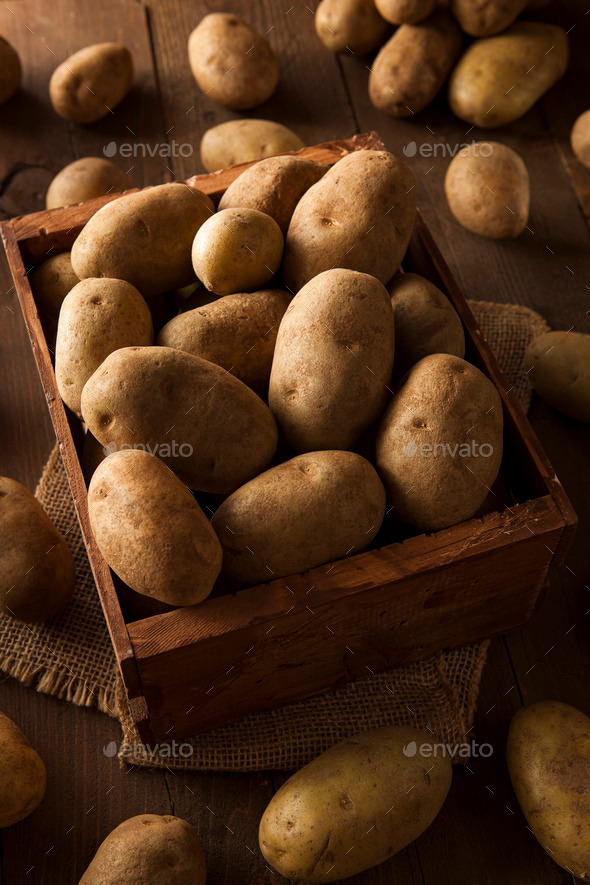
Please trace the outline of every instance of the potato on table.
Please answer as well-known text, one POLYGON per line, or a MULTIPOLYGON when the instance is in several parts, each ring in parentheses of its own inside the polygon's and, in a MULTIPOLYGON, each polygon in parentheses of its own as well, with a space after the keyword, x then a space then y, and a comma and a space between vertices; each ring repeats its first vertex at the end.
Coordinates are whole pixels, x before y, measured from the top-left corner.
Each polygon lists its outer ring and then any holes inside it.
POLYGON ((8 827, 26 818, 38 807, 45 795, 46 783, 46 772, 44 764, 23 733, 12 720, 0 712, 0 830, 8 827))
POLYGON ((20 86, 22 74, 21 63, 17 52, 7 40, 0 36, 0 105, 7 101, 16 93, 20 86))
POLYGON ((287 127, 273 121, 254 119, 234 119, 211 128, 204 133, 200 146, 200 155, 203 166, 209 172, 291 151, 298 151, 304 147, 303 141, 287 127))
POLYGON ((375 0, 322 0, 316 10, 314 20, 316 34, 327 48, 338 53, 344 52, 361 55, 371 52, 384 42, 389 30, 388 24, 377 11, 375 0))
POLYGON ((80 123, 93 123, 111 113, 129 92, 133 81, 133 61, 129 51, 124 45, 106 42, 85 47, 72 55, 56 68, 51 78, 49 86, 50 99, 56 112, 65 119, 80 123))
POLYGON ((39 312, 51 320, 57 320, 62 303, 69 291, 79 282, 79 278, 72 268, 70 252, 63 252, 48 258, 39 265, 30 275, 30 283, 39 312))
POLYGON ((526 349, 523 367, 536 393, 554 408, 575 420, 590 422, 590 334, 568 331, 551 331, 533 339, 526 349))
POLYGON ((46 208, 51 209, 79 203, 97 197, 112 193, 122 192, 129 187, 129 182, 124 172, 113 163, 106 159, 98 157, 85 157, 71 163, 60 170, 50 184, 46 196, 46 208))
POLYGON ((436 0, 375 0, 377 8, 382 17, 391 23, 396 25, 407 24, 415 24, 425 19, 432 14, 436 6, 436 0))
POLYGON ((475 37, 491 36, 505 30, 521 13, 529 5, 527 0, 474 0, 450 0, 450 9, 464 32, 475 37))

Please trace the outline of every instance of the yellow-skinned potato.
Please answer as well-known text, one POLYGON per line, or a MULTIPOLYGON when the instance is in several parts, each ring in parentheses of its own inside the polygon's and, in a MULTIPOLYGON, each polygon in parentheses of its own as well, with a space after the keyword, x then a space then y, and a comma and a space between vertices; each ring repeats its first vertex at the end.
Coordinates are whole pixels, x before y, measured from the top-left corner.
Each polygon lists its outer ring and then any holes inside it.
POLYGON ((507 29, 528 5, 528 0, 474 0, 450 0, 450 9, 464 32, 475 37, 483 37, 493 35, 507 29))
POLYGON ((145 298, 188 285, 195 279, 190 256, 192 242, 198 229, 214 212, 212 201, 198 189, 177 182, 145 189, 137 193, 125 195, 102 207, 88 222, 75 241, 71 253, 72 266, 80 279, 91 277, 106 277, 125 280, 135 286, 145 298))
POLYGON ((23 733, 6 715, 0 712, 0 829, 11 826, 27 817, 39 806, 45 794, 46 782, 46 772, 44 764, 23 733))
POLYGON ((384 19, 389 22, 396 25, 407 24, 415 24, 425 19, 432 14, 436 6, 436 0, 375 0, 376 6, 379 12, 384 19))
POLYGON ((377 48, 385 39, 388 33, 388 24, 381 16, 376 8, 375 0, 321 0, 314 17, 316 34, 327 48, 338 53, 346 52, 363 55, 377 48))
POLYGON ((206 170, 210 172, 238 164, 245 163, 291 151, 298 151, 304 147, 303 141, 287 127, 273 121, 254 119, 235 119, 218 125, 207 130, 201 139, 200 150, 201 161, 206 170))
POLYGON ((409 242, 414 222, 416 204, 414 178, 410 170, 402 160, 387 151, 362 150, 345 156, 305 193, 296 207, 286 236, 283 274, 287 287, 295 293, 320 272, 333 268, 346 268, 370 274, 386 285, 398 269, 409 242))
POLYGON ((70 252, 64 252, 53 256, 47 259, 30 274, 30 281, 34 297, 40 313, 53 320, 57 320, 62 303, 68 293, 80 280, 72 268, 70 252))
POLYGON ((124 347, 109 355, 88 381, 82 392, 82 416, 89 429, 102 445, 116 447, 142 445, 160 458, 191 488, 212 493, 228 494, 268 467, 277 443, 276 424, 271 412, 262 400, 239 380, 218 366, 191 354, 170 347, 124 347))
POLYGON ((71 552, 66 541, 51 521, 39 503, 29 490, 14 480, 0 476, 0 535, 2 539, 2 556, 0 560, 0 607, 4 612, 25 622, 42 622, 59 614, 70 602, 75 586, 75 568, 71 552))
POLYGON ((578 160, 586 167, 590 169, 590 110, 587 110, 577 118, 572 128, 570 139, 572 149, 578 160))
POLYGON ((240 488, 224 501, 212 518, 212 524, 219 537, 223 551, 223 576, 236 586, 251 585, 266 582, 279 577, 302 572, 321 564, 343 558, 354 548, 357 553, 372 541, 381 526, 385 511, 385 492, 377 473, 369 462, 356 453, 340 451, 320 451, 298 456, 266 471, 240 488))
POLYGON ((170 815, 142 814, 124 821, 111 832, 100 845, 92 861, 80 880, 78 885, 165 885, 205 885, 206 877, 205 859, 197 831, 186 821, 170 815))
POLYGON ((89 518, 96 543, 107 562, 120 578, 135 591, 170 605, 183 606, 196 604, 208 596, 220 571, 222 556, 220 545, 208 519, 191 493, 160 458, 146 451, 129 447, 115 452, 99 464, 91 480, 88 491, 89 518))
POLYGON ((246 208, 258 210, 273 218, 285 235, 296 206, 303 194, 325 174, 329 167, 323 164, 293 156, 269 157, 260 161, 244 171, 226 190, 219 203, 219 209, 234 208, 246 208))
POLYGON ((207 15, 191 33, 188 44, 189 61, 194 78, 204 93, 215 102, 235 110, 245 110, 262 104, 275 92, 279 77, 279 64, 270 44, 245 21, 232 14, 219 12, 207 15))
POLYGON ((448 89, 448 99, 452 110, 461 119, 474 125, 489 128, 503 126, 516 120, 528 111, 539 99, 565 72, 569 57, 567 37, 564 30, 557 26, 537 22, 523 21, 514 24, 501 34, 473 42, 463 54, 450 77, 448 89))
POLYGON ((81 393, 86 382, 110 353, 122 347, 153 344, 153 332, 151 315, 145 300, 135 287, 121 280, 103 278, 81 280, 66 296, 60 311, 55 351, 55 375, 60 395, 66 404, 77 416, 81 418, 81 393))
POLYGON ((590 422, 590 334, 560 331, 551 331, 537 337, 528 345, 525 355, 523 367, 536 393, 556 409, 575 420, 590 422))
POLYGON ((464 148, 452 158, 446 173, 444 187, 449 207, 453 215, 465 228, 479 235, 497 239, 516 238, 525 228, 528 220, 530 200, 530 185, 528 172, 525 163, 517 153, 505 145, 495 142, 476 142, 464 148))
POLYGON ((406 24, 400 26, 381 50, 373 63, 369 80, 369 96, 374 106, 396 117, 406 117, 419 112, 429 105, 444 84, 460 52, 462 44, 461 31, 452 17, 443 9, 439 9, 428 18, 414 25, 406 24))
POLYGON ((20 85, 22 73, 20 61, 19 57, 16 51, 6 39, 0 36, 0 105, 10 99, 17 91, 20 85))
POLYGON ((49 86, 50 99, 56 112, 65 119, 80 123, 92 123, 111 113, 127 94, 133 82, 133 62, 130 52, 125 46, 115 43, 102 43, 85 47, 68 58, 56 68, 51 78, 49 86))
POLYGON ((219 211, 206 221, 196 234, 192 247, 192 262, 195 273, 209 291, 219 295, 253 291, 266 285, 279 270, 283 252, 284 240, 281 230, 275 220, 258 210, 233 208, 219 211))
POLYGON ((530 827, 538 841, 556 863, 578 878, 586 880, 590 873, 590 793, 588 784, 590 764, 590 718, 571 706, 555 701, 545 701, 531 704, 519 710, 512 719, 507 742, 507 760, 511 781, 519 803, 530 827))
POLYGON ((376 466, 388 493, 389 504, 394 517, 423 531, 436 531, 472 517, 482 504, 496 477, 501 462, 503 421, 501 400, 492 382, 475 366, 454 355, 433 354, 417 362, 403 378, 380 423, 376 447, 376 466))
POLYGON ((365 429, 378 418, 384 407, 394 359, 394 319, 390 299, 384 286, 372 276, 345 269, 332 269, 318 275, 299 291, 291 303, 279 327, 272 366, 269 389, 269 405, 289 445, 298 452, 326 449, 351 449, 365 429))
POLYGON ((274 795, 262 817, 259 830, 260 848, 266 860, 285 878, 306 883, 334 882, 346 879, 385 861, 421 835, 430 825, 441 809, 451 785, 452 768, 449 756, 441 752, 430 733, 404 726, 390 726, 368 731, 334 745, 292 776, 274 795))
POLYGON ((46 208, 50 209, 79 203, 97 197, 126 190, 130 185, 124 172, 113 163, 106 159, 98 157, 85 157, 68 164, 56 175, 49 186, 46 196, 46 208))
POLYGON ((232 294, 176 316, 165 325, 158 335, 157 344, 186 351, 222 367, 262 396, 266 397, 278 327, 291 299, 288 293, 281 290, 264 290, 256 292, 232 294))
POLYGON ((425 278, 413 273, 404 273, 395 278, 389 287, 394 317, 395 339, 395 360, 394 365, 396 372, 403 373, 422 358, 433 353, 449 353, 462 358, 465 354, 465 336, 460 318, 443 292, 425 278))

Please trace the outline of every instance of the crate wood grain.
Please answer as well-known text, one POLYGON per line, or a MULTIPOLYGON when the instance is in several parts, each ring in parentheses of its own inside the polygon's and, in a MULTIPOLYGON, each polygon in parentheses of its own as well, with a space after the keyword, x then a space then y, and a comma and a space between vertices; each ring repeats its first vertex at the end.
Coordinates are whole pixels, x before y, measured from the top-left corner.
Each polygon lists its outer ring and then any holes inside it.
MULTIPOLYGON (((557 478, 419 213, 403 267, 426 276, 446 292, 466 328, 467 357, 493 381, 502 399, 505 426, 502 477, 509 496, 497 489, 496 506, 481 516, 440 531, 388 543, 380 533, 372 549, 325 566, 231 594, 213 596, 196 606, 135 619, 125 615, 109 568, 96 546, 88 521, 87 496, 79 455, 82 436, 79 422, 65 409, 58 392, 51 357, 26 274, 46 257, 68 249, 92 213, 116 197, 111 195, 72 207, 36 213, 1 224, 1 232, 70 485, 94 577, 135 722, 144 741, 180 738, 230 722, 248 713, 287 704, 427 656, 440 649, 457 646, 502 633, 527 621, 536 605, 551 562, 564 559, 577 519, 557 478)), ((298 154, 332 165, 352 150, 383 147, 376 132, 305 149, 298 154)), ((188 179, 216 201, 248 164, 188 179)))

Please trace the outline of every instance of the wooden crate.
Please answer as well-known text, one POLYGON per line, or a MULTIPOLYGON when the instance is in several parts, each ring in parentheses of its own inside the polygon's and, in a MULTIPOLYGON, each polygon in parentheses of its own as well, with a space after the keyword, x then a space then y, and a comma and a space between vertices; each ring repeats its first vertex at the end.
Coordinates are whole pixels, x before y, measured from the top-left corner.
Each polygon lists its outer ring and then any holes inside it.
MULTIPOLYGON (((446 292, 465 326, 468 358, 494 382, 502 398, 505 426, 502 480, 490 512, 434 534, 414 534, 401 541, 389 544, 386 527, 367 551, 319 568, 227 595, 212 596, 197 606, 143 616, 136 613, 143 598, 123 587, 117 593, 111 571, 96 546, 88 521, 86 488, 80 464, 81 426, 65 409, 57 389, 51 357, 26 273, 48 256, 70 248, 87 219, 114 195, 72 207, 33 214, 1 224, 2 236, 64 462, 93 573, 135 722, 144 742, 183 737, 227 723, 253 711, 268 709, 341 687, 347 682, 425 657, 434 652, 500 634, 525 622, 533 611, 551 563, 563 558, 575 529, 576 516, 516 398, 510 390, 465 301, 419 214, 404 266, 429 278, 446 292)), ((303 149, 301 155, 332 164, 352 150, 382 146, 376 133, 303 149)), ((244 166, 190 179, 216 201, 244 166)))

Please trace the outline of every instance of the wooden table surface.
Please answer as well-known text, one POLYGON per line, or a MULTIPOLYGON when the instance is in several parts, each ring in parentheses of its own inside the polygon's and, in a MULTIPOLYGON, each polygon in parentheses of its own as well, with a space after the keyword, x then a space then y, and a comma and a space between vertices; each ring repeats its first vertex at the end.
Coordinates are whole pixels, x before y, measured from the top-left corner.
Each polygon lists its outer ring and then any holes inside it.
MULTIPOLYGON (((367 99, 368 59, 332 56, 314 36, 312 0, 209 0, 99 0, 13 0, 0 8, 0 31, 18 50, 25 70, 22 91, 0 110, 0 218, 41 209, 48 182, 63 165, 82 155, 99 155, 109 141, 163 145, 190 145, 193 156, 140 156, 127 161, 133 186, 187 177, 201 170, 197 149, 204 129, 235 116, 202 96, 191 77, 186 52, 187 36, 206 11, 232 10, 266 33, 281 60, 281 81, 275 97, 252 114, 286 123, 311 144, 376 128, 394 152, 415 141, 418 149, 408 161, 416 177, 419 205, 467 297, 524 304, 542 313, 552 327, 590 332, 590 241, 587 217, 590 176, 573 160, 568 140, 571 123, 590 103, 589 16, 580 0, 557 2, 536 16, 562 25, 569 33, 572 58, 567 76, 524 118, 499 132, 473 130, 450 115, 444 99, 410 120, 394 120, 374 110, 367 99), (474 138, 497 138, 523 154, 530 172, 533 199, 529 227, 516 241, 498 243, 473 236, 453 222, 443 198, 442 183, 451 147, 474 138), (54 67, 81 46, 106 40, 123 41, 133 52, 137 75, 132 92, 110 117, 86 128, 60 120, 49 105, 47 84, 54 67)), ((456 770, 450 795, 440 815, 425 834, 386 864, 348 881, 364 885, 557 885, 571 879, 539 848, 519 810, 507 776, 503 749, 510 717, 522 703, 555 697, 589 713, 590 635, 590 557, 588 537, 590 522, 590 429, 565 419, 536 399, 530 412, 532 421, 578 513, 581 525, 565 564, 553 571, 548 595, 527 626, 493 643, 482 682, 476 718, 476 740, 493 744, 493 755, 456 770)), ((0 684, 0 708, 21 726, 48 765, 48 791, 42 806, 29 819, 1 833, 0 882, 6 885, 74 885, 102 839, 123 819, 145 811, 178 814, 197 826, 207 856, 209 885, 255 885, 280 879, 267 868, 257 846, 257 820, 285 774, 190 774, 122 768, 101 749, 119 736, 119 725, 107 716, 41 695, 6 677, 0 684)), ((1 329, 0 372, 0 472, 34 487, 55 440, 16 297, 2 256, 0 260, 1 329)))

